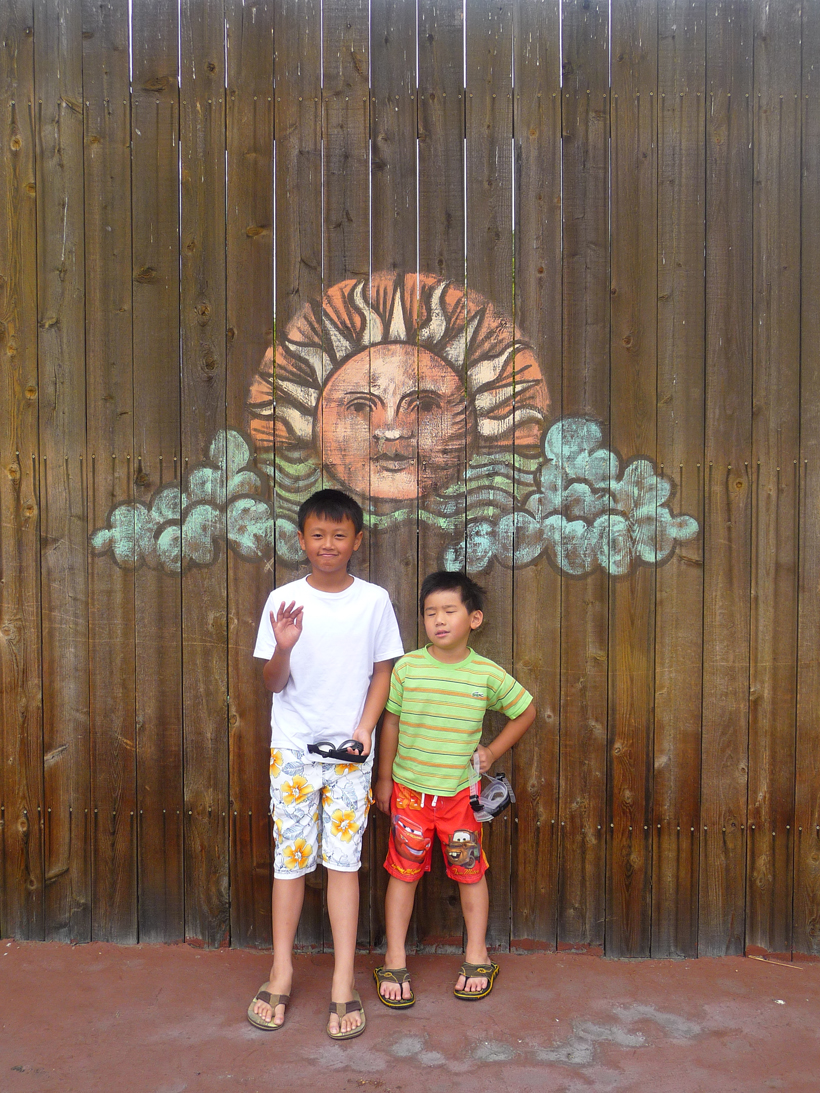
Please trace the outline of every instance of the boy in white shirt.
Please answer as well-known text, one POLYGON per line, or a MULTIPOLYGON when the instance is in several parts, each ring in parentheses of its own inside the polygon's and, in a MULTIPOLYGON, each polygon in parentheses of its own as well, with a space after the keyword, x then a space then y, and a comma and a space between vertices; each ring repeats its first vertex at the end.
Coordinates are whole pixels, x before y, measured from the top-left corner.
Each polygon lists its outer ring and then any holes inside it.
POLYGON ((248 1020, 256 1027, 271 1031, 282 1027, 291 986, 293 945, 304 898, 305 876, 315 868, 319 853, 327 871, 327 903, 336 954, 327 1033, 334 1039, 349 1039, 364 1032, 365 1014, 354 985, 354 960, 359 899, 358 876, 362 842, 371 798, 372 734, 387 699, 393 660, 404 652, 398 627, 386 590, 348 574, 348 562, 363 540, 363 513, 356 501, 341 491, 327 489, 313 494, 299 509, 299 540, 311 566, 310 575, 271 592, 262 614, 254 655, 265 660, 263 679, 272 692, 271 799, 275 843, 272 903, 274 956, 269 981, 262 986, 248 1008, 248 1020), (323 749, 340 752, 332 762, 307 749, 321 742, 323 749))

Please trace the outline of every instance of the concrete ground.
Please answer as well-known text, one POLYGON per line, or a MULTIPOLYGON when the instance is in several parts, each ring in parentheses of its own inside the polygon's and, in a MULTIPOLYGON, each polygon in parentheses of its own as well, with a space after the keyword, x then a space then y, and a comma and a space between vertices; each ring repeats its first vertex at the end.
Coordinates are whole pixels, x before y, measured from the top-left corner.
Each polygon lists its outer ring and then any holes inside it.
POLYGON ((418 1003, 410 1011, 394 1012, 378 1003, 371 975, 377 955, 359 956, 356 970, 368 1020, 362 1038, 334 1044, 324 1033, 332 958, 301 955, 285 1027, 278 1033, 255 1031, 244 1018, 249 1000, 267 975, 269 956, 256 951, 205 951, 186 946, 63 945, 1 941, 0 946, 0 1093, 273 1093, 280 1092, 448 1093, 452 1091, 534 1093, 817 1093, 820 1089, 820 963, 784 964, 745 958, 626 962, 565 953, 497 957, 502 968, 490 998, 464 1003, 451 996, 459 958, 441 955, 423 955, 410 961, 418 1003))

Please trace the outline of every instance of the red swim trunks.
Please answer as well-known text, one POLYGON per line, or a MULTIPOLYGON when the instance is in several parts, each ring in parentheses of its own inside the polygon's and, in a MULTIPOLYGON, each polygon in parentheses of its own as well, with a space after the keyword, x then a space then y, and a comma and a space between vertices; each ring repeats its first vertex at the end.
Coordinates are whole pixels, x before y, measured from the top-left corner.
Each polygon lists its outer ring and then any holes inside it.
POLYGON ((391 800, 391 830, 385 867, 390 875, 405 881, 414 881, 431 868, 433 834, 438 835, 444 857, 447 875, 457 883, 477 883, 487 870, 488 864, 482 849, 481 825, 470 806, 470 793, 467 787, 450 798, 424 794, 394 782, 391 800))

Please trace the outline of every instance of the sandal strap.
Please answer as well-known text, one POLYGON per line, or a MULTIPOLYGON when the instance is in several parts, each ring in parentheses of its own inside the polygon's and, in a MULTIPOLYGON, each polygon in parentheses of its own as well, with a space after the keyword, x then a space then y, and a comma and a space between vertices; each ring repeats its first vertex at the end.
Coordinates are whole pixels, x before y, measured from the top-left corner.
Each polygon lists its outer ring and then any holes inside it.
POLYGON ((492 962, 488 965, 480 965, 463 962, 459 973, 468 978, 476 978, 480 977, 485 978, 490 977, 493 973, 493 968, 496 967, 492 962))
POLYGON ((274 1008, 280 1004, 287 1005, 290 1000, 289 994, 281 994, 275 995, 266 990, 259 990, 256 995, 256 999, 266 1004, 270 1005, 274 1008))
POLYGON ((360 1000, 352 1000, 345 1003, 335 1003, 331 1002, 329 1008, 329 1014, 334 1014, 340 1017, 344 1016, 351 1012, 359 1012, 362 1008, 360 1000))
POLYGON ((374 969, 380 983, 384 981, 392 982, 401 985, 410 981, 410 975, 406 967, 393 969, 381 968, 374 969))

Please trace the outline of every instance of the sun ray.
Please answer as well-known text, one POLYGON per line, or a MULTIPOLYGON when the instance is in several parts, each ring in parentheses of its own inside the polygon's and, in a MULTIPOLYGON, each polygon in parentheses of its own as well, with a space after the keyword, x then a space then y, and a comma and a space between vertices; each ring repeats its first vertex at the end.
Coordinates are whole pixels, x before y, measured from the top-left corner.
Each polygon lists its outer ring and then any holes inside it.
POLYGON ((470 348, 476 329, 484 317, 484 309, 480 308, 468 318, 463 329, 459 329, 456 334, 440 351, 442 356, 458 370, 462 368, 469 357, 470 348))
POLYGON ((381 318, 376 311, 365 302, 363 294, 364 280, 359 280, 354 288, 352 296, 354 303, 362 313, 365 321, 360 343, 361 347, 368 347, 383 340, 384 326, 381 318))
POLYGON ((324 384, 326 378, 333 367, 333 363, 330 358, 321 347, 315 347, 286 340, 284 346, 294 358, 308 365, 313 371, 320 386, 324 384))
POLYGON ((330 340, 336 359, 337 365, 353 352, 356 342, 349 339, 329 315, 325 309, 322 313, 322 324, 324 332, 330 340))
POLYGON ((389 320, 388 339, 391 342, 404 343, 408 341, 407 328, 402 300, 401 283, 397 281, 394 291, 389 320))
POLYGON ((418 339, 420 344, 426 346, 434 346, 441 340, 447 330, 448 320, 441 303, 442 297, 446 289, 450 286, 451 282, 443 281, 436 285, 431 292, 429 302, 429 311, 426 323, 418 331, 418 339))

